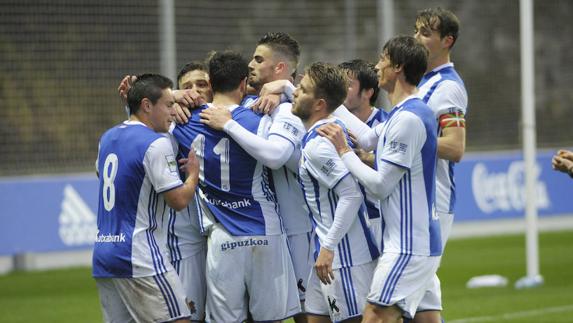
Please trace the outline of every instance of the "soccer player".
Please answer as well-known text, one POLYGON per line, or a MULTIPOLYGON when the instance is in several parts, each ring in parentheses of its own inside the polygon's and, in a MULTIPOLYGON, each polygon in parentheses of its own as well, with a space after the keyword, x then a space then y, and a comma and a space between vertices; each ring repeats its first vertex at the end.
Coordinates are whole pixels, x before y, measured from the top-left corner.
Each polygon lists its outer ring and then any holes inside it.
MULTIPOLYGON (((301 303, 304 307, 306 284, 313 262, 310 250, 310 241, 311 225, 308 213, 304 208, 304 201, 301 189, 297 181, 298 165, 302 137, 306 131, 300 119, 292 114, 292 104, 288 102, 283 102, 270 114, 272 123, 266 136, 250 132, 231 118, 230 112, 226 108, 220 109, 215 108, 207 109, 203 112, 204 122, 212 128, 225 131, 248 153, 264 165, 272 169, 272 181, 276 191, 280 212, 287 235, 297 282, 297 287, 301 303)), ((249 65, 249 85, 258 93, 264 84, 277 80, 286 80, 291 78, 296 71, 300 51, 297 41, 285 33, 266 33, 259 41, 249 65)), ((304 315, 295 316, 296 323, 304 322, 304 315)), ((255 99, 257 97, 248 97, 246 101, 255 99)))
POLYGON ((349 61, 337 65, 346 72, 349 78, 349 83, 347 95, 344 101, 344 106, 359 119, 370 127, 374 127, 386 119, 386 113, 384 110, 375 108, 376 101, 379 93, 378 82, 375 66, 361 59, 356 59, 349 61))
POLYGON ((373 130, 371 137, 365 141, 377 141, 376 171, 362 163, 346 142, 343 129, 331 123, 318 131, 333 142, 344 164, 359 182, 379 197, 383 224, 383 251, 376 268, 364 313, 363 322, 400 322, 402 315, 412 318, 421 299, 437 268, 442 250, 439 224, 434 205, 436 157, 437 149, 437 124, 432 112, 426 104, 416 96, 416 87, 427 67, 427 50, 411 36, 399 36, 390 40, 385 44, 377 66, 380 87, 388 92, 388 96, 393 107, 386 122, 373 130))
MULTIPOLYGON (((454 218, 454 211, 456 196, 454 176, 454 166, 463 156, 465 149, 465 115, 467 111, 468 98, 464 83, 456 71, 450 59, 450 52, 458 37, 459 20, 452 12, 440 8, 423 10, 418 13, 415 26, 415 38, 425 46, 429 52, 428 66, 425 74, 419 84, 419 96, 431 108, 438 123, 438 158, 436 176, 436 210, 440 220, 442 243, 444 247, 449 236, 454 218)), ((414 322, 441 322, 440 313, 442 309, 440 281, 436 275, 418 308, 418 313, 415 318, 414 322)))
MULTIPOLYGON (((171 262, 182 282, 191 315, 191 322, 200 322, 205 320, 206 280, 205 275, 207 244, 206 236, 201 233, 196 201, 194 200, 181 211, 172 211, 170 214, 168 230, 168 244, 171 262)), ((194 90, 199 94, 204 102, 211 102, 213 96, 206 65, 200 62, 190 62, 183 67, 177 76, 178 88, 182 90, 194 90)), ((174 141, 175 149, 178 149, 174 136, 168 136, 174 141)))
MULTIPOLYGON (((344 106, 361 121, 373 128, 387 119, 387 113, 382 109, 378 109, 374 107, 379 93, 378 79, 374 65, 360 59, 357 59, 345 62, 338 65, 347 73, 349 80, 348 92, 344 102, 344 106)), ((377 243, 381 242, 381 231, 380 214, 378 200, 361 185, 360 186, 362 193, 365 199, 365 203, 373 232, 377 243)), ((372 154, 363 153, 361 157, 368 156, 368 162, 373 164, 374 159, 372 154)))
POLYGON ((326 123, 332 122, 341 123, 337 119, 330 117, 331 112, 342 103, 346 94, 346 75, 342 70, 334 66, 322 63, 315 63, 309 66, 294 95, 293 113, 300 117, 308 131, 304 137, 302 156, 299 173, 301 185, 304 190, 306 205, 313 218, 315 255, 316 262, 309 278, 306 305, 308 322, 360 322, 362 308, 364 307, 375 264, 374 260, 378 258, 379 252, 369 227, 366 211, 363 206, 363 198, 356 180, 351 176, 339 157, 333 145, 326 139, 318 135, 316 129, 326 123))
MULTIPOLYGON (((203 213, 201 226, 209 235, 207 257, 207 305, 210 322, 239 322, 246 319, 248 309, 255 321, 278 321, 301 312, 295 288, 296 282, 274 191, 269 170, 252 157, 227 134, 205 126, 201 121, 208 106, 203 106, 191 111, 191 118, 187 124, 177 126, 173 133, 185 153, 191 146, 200 160, 199 210, 203 213)), ((212 105, 223 106, 231 111, 233 120, 251 133, 259 133, 263 138, 270 127, 270 119, 239 105, 245 95, 249 71, 246 61, 237 53, 228 52, 215 54, 209 64, 209 75, 214 95, 212 105)))
POLYGON ((163 322, 167 321, 188 322, 190 314, 185 301, 185 294, 180 282, 171 265, 167 260, 165 220, 169 207, 179 210, 187 206, 193 197, 198 180, 198 162, 191 151, 182 167, 188 175, 184 183, 180 180, 175 154, 169 141, 161 133, 167 132, 174 117, 173 105, 174 99, 171 93, 172 82, 163 76, 149 74, 138 77, 126 96, 131 114, 129 120, 105 132, 100 140, 97 167, 99 178, 98 232, 94 247, 93 260, 93 273, 99 293, 105 322, 163 322))

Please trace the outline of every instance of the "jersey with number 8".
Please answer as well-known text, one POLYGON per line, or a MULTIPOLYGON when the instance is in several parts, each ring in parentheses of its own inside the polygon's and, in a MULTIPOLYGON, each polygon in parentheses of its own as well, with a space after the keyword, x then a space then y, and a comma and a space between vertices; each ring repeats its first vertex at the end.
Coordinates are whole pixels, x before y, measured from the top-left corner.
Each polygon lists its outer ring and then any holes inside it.
POLYGON ((161 193, 182 185, 178 173, 173 148, 168 139, 138 122, 128 121, 107 131, 101 138, 97 164, 100 184, 98 215, 97 219, 98 233, 94 246, 93 263, 93 277, 115 277, 126 278, 152 276, 172 270, 166 250, 166 225, 168 208, 161 193))
MULTIPOLYGON (((172 131, 179 144, 181 155, 186 156, 191 146, 200 162, 199 187, 199 196, 210 213, 234 236, 271 235, 284 233, 282 222, 280 218, 270 171, 246 152, 231 138, 224 132, 214 130, 202 124, 199 115, 202 110, 209 106, 205 105, 192 111, 192 116, 187 124, 179 125, 172 131)), ((267 116, 261 116, 246 108, 239 106, 232 106, 232 118, 246 129, 263 137, 271 126, 271 119, 267 116)))

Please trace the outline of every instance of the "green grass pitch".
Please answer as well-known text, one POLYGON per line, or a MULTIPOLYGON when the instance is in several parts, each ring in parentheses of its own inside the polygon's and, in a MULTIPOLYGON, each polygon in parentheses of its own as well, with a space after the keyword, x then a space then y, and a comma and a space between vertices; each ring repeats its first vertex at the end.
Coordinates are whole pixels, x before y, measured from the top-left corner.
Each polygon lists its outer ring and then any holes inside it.
MULTIPOLYGON (((513 283, 525 273, 525 239, 522 235, 454 240, 449 242, 443 262, 439 272, 442 282, 446 322, 462 323, 477 322, 573 322, 573 231, 540 234, 540 250, 541 272, 545 279, 545 284, 538 288, 525 290, 514 290, 513 283), (466 289, 465 284, 471 277, 486 274, 502 274, 510 280, 510 286, 503 288, 466 289)), ((87 268, 38 272, 17 272, 0 277, 0 322, 9 322, 13 323, 38 321, 43 322, 101 322, 101 316, 95 284, 87 268)))

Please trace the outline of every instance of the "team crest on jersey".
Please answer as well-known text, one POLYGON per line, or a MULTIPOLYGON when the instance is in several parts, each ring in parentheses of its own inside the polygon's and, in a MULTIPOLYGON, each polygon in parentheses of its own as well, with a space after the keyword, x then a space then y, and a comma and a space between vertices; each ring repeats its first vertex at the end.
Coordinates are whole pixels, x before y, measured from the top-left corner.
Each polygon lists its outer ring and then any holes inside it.
POLYGON ((177 171, 177 163, 174 156, 174 155, 169 154, 171 155, 166 155, 165 158, 170 171, 176 173, 177 171))

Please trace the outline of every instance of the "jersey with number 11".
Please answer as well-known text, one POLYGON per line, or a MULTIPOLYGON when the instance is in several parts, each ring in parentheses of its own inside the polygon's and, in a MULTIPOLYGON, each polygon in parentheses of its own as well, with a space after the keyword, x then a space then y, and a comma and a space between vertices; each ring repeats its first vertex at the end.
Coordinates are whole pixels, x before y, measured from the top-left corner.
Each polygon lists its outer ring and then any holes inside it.
MULTIPOLYGON (((189 123, 175 127, 173 134, 179 143, 181 155, 186 156, 192 146, 200 163, 199 186, 198 195, 209 213, 214 216, 215 220, 221 223, 230 234, 237 236, 274 235, 284 233, 284 228, 278 210, 278 206, 270 170, 252 157, 235 142, 232 138, 222 131, 213 130, 200 122, 200 112, 209 107, 206 105, 193 110, 189 123)), ((265 138, 271 124, 270 117, 260 115, 247 108, 240 106, 230 107, 233 119, 249 131, 265 138)))
POLYGON ((167 225, 169 209, 161 193, 177 187, 183 184, 179 177, 173 146, 166 137, 155 132, 140 122, 128 121, 107 131, 101 138, 97 163, 99 178, 99 201, 97 221, 98 233, 95 240, 93 258, 93 276, 125 278, 152 276, 172 270, 166 248, 167 225))

